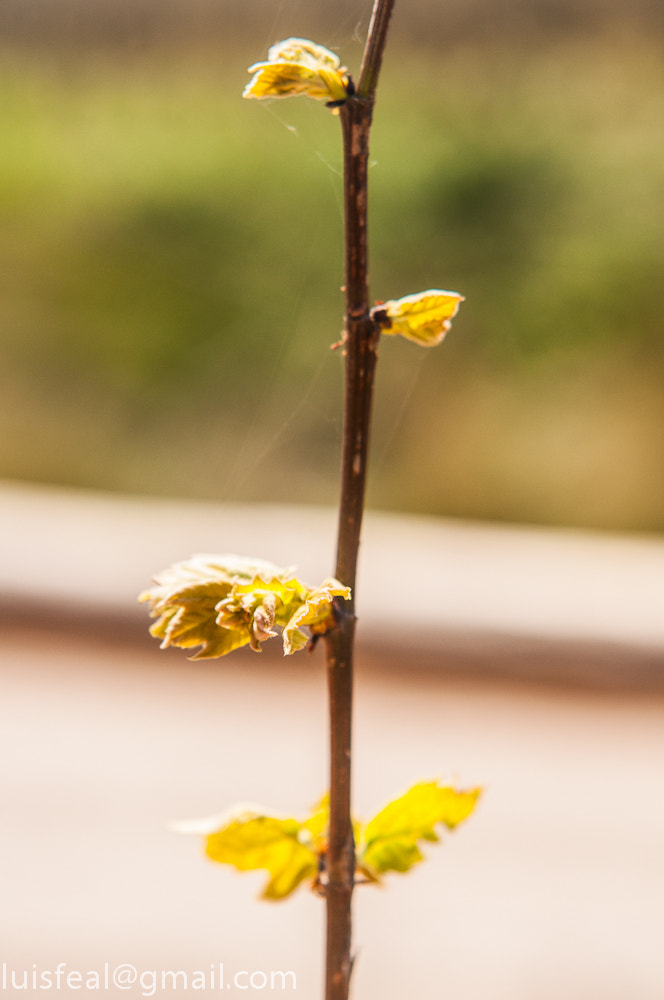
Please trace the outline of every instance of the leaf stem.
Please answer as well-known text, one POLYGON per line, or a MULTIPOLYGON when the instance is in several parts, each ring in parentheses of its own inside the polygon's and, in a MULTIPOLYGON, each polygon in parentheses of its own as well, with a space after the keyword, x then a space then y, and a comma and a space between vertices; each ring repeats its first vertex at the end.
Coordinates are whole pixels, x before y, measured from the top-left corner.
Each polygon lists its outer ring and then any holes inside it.
POLYGON ((351 746, 356 572, 364 507, 374 378, 380 330, 371 318, 369 301, 367 217, 369 140, 375 93, 394 0, 375 0, 357 91, 340 108, 344 156, 345 275, 345 399, 336 568, 335 577, 353 589, 351 602, 340 602, 338 626, 325 637, 330 719, 330 822, 326 864, 328 881, 326 893, 327 911, 326 1000, 347 1000, 351 973, 351 905, 354 882, 355 857, 350 809, 351 791, 351 746))

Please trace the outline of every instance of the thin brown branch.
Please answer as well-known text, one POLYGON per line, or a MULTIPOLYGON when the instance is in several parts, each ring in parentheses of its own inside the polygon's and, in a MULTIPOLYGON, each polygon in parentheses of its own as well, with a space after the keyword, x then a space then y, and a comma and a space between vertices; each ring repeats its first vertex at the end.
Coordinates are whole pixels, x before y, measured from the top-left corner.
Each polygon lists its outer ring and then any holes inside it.
POLYGON ((351 745, 355 619, 355 584, 365 496, 374 378, 380 330, 371 318, 369 301, 367 213, 369 140, 375 92, 394 0, 375 0, 357 93, 349 98, 340 109, 344 151, 345 265, 345 403, 337 550, 336 577, 353 590, 352 600, 339 609, 339 625, 325 637, 330 717, 330 826, 326 861, 328 882, 326 891, 327 921, 326 1000, 347 1000, 351 973, 351 906, 354 883, 354 847, 351 820, 351 745))
POLYGON ((372 112, 372 102, 352 97, 341 110, 344 147, 344 189, 346 233, 345 285, 346 307, 345 332, 345 358, 346 364, 345 403, 336 572, 337 577, 354 590, 365 495, 370 426, 378 331, 369 313, 367 209, 369 140, 372 112))
POLYGON ((385 0, 385 2, 375 2, 369 27, 367 40, 357 88, 358 95, 373 100, 377 85, 390 22, 394 5, 394 0, 385 0))

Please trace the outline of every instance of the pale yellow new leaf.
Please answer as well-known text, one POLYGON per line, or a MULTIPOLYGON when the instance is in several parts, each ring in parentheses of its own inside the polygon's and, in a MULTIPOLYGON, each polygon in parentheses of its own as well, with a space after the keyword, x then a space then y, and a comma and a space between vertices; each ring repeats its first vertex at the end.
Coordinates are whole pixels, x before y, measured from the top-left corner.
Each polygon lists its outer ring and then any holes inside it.
POLYGON ((309 589, 294 578, 285 579, 277 577, 265 578, 258 576, 250 582, 233 586, 229 595, 217 605, 217 624, 223 628, 238 631, 249 636, 250 646, 256 651, 260 651, 260 643, 277 634, 273 629, 275 625, 283 627, 287 623, 294 611, 300 608, 305 600, 309 589))
POLYGON ((441 786, 436 781, 416 784, 404 795, 390 803, 367 824, 362 833, 362 841, 358 850, 359 867, 370 875, 376 876, 390 870, 404 872, 423 859, 417 844, 421 840, 438 841, 438 836, 434 827, 440 823, 452 829, 471 814, 481 790, 458 791, 449 786, 441 786))
POLYGON ((348 77, 338 58, 333 52, 306 39, 290 38, 271 46, 267 61, 254 64, 249 69, 253 76, 243 93, 244 98, 270 98, 303 95, 329 102, 344 101, 348 95, 347 89, 348 77))
POLYGON ((350 599, 351 593, 350 588, 344 586, 337 580, 333 578, 327 578, 323 583, 320 588, 310 591, 303 602, 290 617, 283 630, 284 653, 288 655, 302 648, 308 641, 308 637, 301 629, 308 626, 314 634, 323 634, 335 625, 333 609, 333 597, 341 597, 346 600, 350 599))
POLYGON ((373 318, 381 327, 383 333, 390 335, 400 335, 422 346, 431 347, 440 343, 451 326, 451 320, 457 314, 460 303, 464 301, 464 297, 454 292, 433 289, 378 304, 372 311, 373 318))
POLYGON ((162 648, 171 645, 186 648, 201 647, 192 659, 219 657, 247 644, 260 653, 262 642, 276 635, 275 627, 283 629, 284 653, 288 655, 304 647, 309 638, 301 629, 307 626, 314 634, 327 631, 335 624, 331 601, 336 597, 350 598, 350 590, 335 580, 327 578, 319 588, 313 588, 299 581, 290 569, 281 569, 268 562, 229 555, 217 556, 206 555, 176 564, 155 578, 156 586, 140 595, 139 600, 149 602, 151 616, 157 619, 150 628, 151 634, 162 640, 162 648))
POLYGON ((318 853, 325 851, 329 825, 329 796, 327 793, 314 808, 313 812, 302 824, 302 829, 300 835, 302 842, 307 843, 318 853))
POLYGON ((177 564, 183 568, 183 574, 178 585, 177 566, 156 578, 158 586, 140 595, 139 601, 150 601, 150 614, 158 620, 150 627, 150 634, 162 640, 162 648, 173 645, 183 648, 202 647, 194 658, 215 657, 223 655, 242 644, 228 632, 220 630, 216 624, 216 605, 230 593, 232 585, 229 579, 220 574, 215 576, 211 570, 211 578, 199 578, 199 582, 191 582, 193 576, 191 564, 177 564))
POLYGON ((270 877, 262 893, 263 899, 280 900, 291 894, 305 878, 315 878, 318 868, 317 853, 305 842, 310 836, 302 838, 302 824, 294 819, 280 819, 259 814, 245 813, 207 836, 205 848, 207 856, 217 862, 229 864, 240 870, 266 869, 270 877))
POLYGON ((156 586, 139 595, 139 601, 149 602, 151 616, 157 619, 150 629, 151 634, 162 640, 162 648, 172 645, 184 648, 201 647, 192 659, 219 657, 253 641, 251 616, 226 628, 218 623, 219 609, 236 587, 241 587, 261 577, 280 579, 292 577, 292 570, 280 568, 263 560, 227 555, 197 555, 188 560, 175 564, 155 577, 156 586))

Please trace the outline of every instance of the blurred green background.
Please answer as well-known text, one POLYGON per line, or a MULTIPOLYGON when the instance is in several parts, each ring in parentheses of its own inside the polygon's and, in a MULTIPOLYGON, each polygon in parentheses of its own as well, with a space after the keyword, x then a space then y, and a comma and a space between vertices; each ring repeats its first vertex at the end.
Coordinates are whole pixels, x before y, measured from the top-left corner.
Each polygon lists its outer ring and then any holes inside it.
MULTIPOLYGON (((0 12, 0 476, 87 487, 196 498, 335 503, 341 429, 342 358, 328 347, 340 337, 343 307, 339 122, 319 104, 303 99, 262 104, 240 100, 249 64, 264 57, 271 42, 296 33, 334 48, 357 73, 371 3, 291 0, 127 2, 122 0, 5 0, 0 12)), ((381 346, 369 504, 379 509, 627 530, 664 530, 664 344, 661 338, 664 266, 664 15, 656 4, 553 0, 403 3, 397 8, 383 70, 372 143, 370 240, 372 295, 385 300, 434 286, 460 291, 467 299, 445 344, 432 352, 388 337, 381 346)))

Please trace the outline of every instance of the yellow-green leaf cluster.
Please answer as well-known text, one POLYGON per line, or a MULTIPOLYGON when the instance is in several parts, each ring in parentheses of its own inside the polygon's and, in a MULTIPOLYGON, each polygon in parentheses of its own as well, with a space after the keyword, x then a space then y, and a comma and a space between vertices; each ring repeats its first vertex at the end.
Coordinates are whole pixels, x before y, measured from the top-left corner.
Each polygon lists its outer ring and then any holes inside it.
POLYGON ((345 68, 340 66, 340 61, 334 53, 324 47, 305 39, 290 38, 273 45, 268 52, 268 60, 254 64, 249 69, 253 76, 243 93, 243 97, 259 99, 303 95, 329 102, 344 101, 348 95, 348 78, 345 68))
POLYGON ((422 346, 428 347, 435 346, 441 342, 451 326, 451 321, 458 311, 459 305, 465 298, 454 292, 433 289, 378 304, 372 311, 373 318, 381 327, 383 333, 390 335, 400 335, 422 346))
MULTIPOLYGON (((329 801, 325 796, 305 820, 271 817, 257 807, 238 807, 225 817, 202 824, 184 824, 179 827, 184 832, 204 833, 205 852, 211 860, 232 865, 239 870, 265 869, 270 875, 262 894, 264 899, 279 900, 289 895, 306 879, 310 879, 314 887, 325 886, 325 858, 329 821, 329 801)), ((439 841, 434 827, 440 824, 452 830, 473 811, 481 789, 462 791, 434 782, 415 784, 405 795, 390 803, 367 824, 353 823, 356 846, 356 873, 362 880, 376 882, 387 871, 405 872, 424 858, 417 845, 420 840, 439 841)))
POLYGON ((219 657, 247 644, 259 653, 263 641, 277 635, 276 628, 281 628, 284 652, 286 656, 306 646, 310 636, 301 629, 308 627, 311 633, 322 634, 334 627, 333 598, 349 599, 351 590, 329 577, 317 589, 300 582, 290 569, 282 569, 268 562, 229 555, 199 555, 174 565, 154 578, 157 585, 141 594, 138 600, 149 602, 151 616, 156 619, 150 629, 152 635, 162 640, 162 648, 172 645, 184 648, 200 647, 192 659, 219 657))

